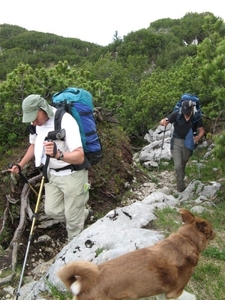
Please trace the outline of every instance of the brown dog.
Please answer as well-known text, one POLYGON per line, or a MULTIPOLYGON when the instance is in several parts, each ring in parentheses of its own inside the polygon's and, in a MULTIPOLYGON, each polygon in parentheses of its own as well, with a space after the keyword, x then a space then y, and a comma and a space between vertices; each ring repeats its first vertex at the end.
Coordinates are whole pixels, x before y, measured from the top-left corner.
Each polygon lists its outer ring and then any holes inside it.
POLYGON ((182 217, 183 225, 179 228, 177 232, 172 234, 167 238, 149 247, 139 249, 98 265, 87 261, 75 261, 67 264, 61 267, 57 274, 64 284, 75 295, 73 300, 117 300, 129 298, 134 299, 154 296, 158 295, 158 300, 169 299, 196 299, 194 295, 188 293, 183 291, 191 277, 199 260, 200 252, 205 249, 209 241, 215 237, 215 233, 210 223, 202 218, 192 215, 187 209, 180 209, 179 211, 182 217))

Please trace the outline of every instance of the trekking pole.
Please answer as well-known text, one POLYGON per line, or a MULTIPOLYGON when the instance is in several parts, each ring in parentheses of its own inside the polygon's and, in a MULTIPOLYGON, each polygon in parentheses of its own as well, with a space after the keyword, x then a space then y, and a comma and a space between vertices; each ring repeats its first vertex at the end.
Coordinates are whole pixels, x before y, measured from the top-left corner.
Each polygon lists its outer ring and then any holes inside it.
MULTIPOLYGON (((197 154, 197 161, 198 159, 197 165, 198 175, 198 179, 201 180, 201 172, 200 168, 201 170, 201 165, 199 157, 199 154, 197 154)), ((199 151, 197 150, 196 150, 197 152, 199 151)))
MULTIPOLYGON (((198 179, 201 180, 201 169, 200 171, 201 167, 199 155, 198 148, 197 150, 198 143, 196 143, 195 146, 195 153, 197 153, 196 157, 197 155, 197 165, 198 175, 198 179)), ((195 132, 194 131, 193 136, 196 136, 197 134, 197 132, 195 132)))
POLYGON ((198 179, 201 180, 201 174, 200 167, 200 163, 197 164, 198 170, 198 179))
POLYGON ((162 151, 164 148, 164 143, 166 130, 166 126, 165 125, 163 132, 163 136, 161 145, 161 149, 159 159, 158 166, 158 170, 159 172, 159 167, 161 159, 162 151))
POLYGON ((21 166, 18 164, 13 164, 8 167, 12 168, 13 165, 17 166, 17 167, 19 170, 18 175, 19 173, 19 175, 26 184, 28 184, 28 185, 37 196, 38 196, 38 193, 37 192, 29 182, 28 180, 21 171, 21 166))
MULTIPOLYGON (((32 224, 29 235, 27 247, 23 264, 22 270, 18 287, 16 294, 16 300, 19 298, 20 294, 20 290, 22 283, 24 273, 27 259, 31 242, 33 235, 34 228, 37 216, 39 206, 41 198, 42 192, 46 178, 43 174, 42 178, 39 191, 34 213, 32 218, 32 224)), ((47 155, 46 162, 44 168, 47 170, 48 165, 50 157, 48 156, 47 155)))

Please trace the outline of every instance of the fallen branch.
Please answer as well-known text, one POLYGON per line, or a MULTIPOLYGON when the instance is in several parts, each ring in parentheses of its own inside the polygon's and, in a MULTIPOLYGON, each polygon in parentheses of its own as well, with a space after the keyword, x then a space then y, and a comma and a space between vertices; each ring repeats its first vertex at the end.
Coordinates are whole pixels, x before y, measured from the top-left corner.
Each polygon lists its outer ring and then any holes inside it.
POLYGON ((6 224, 8 217, 9 212, 10 214, 10 206, 8 200, 6 203, 6 207, 3 214, 3 218, 2 227, 0 231, 0 235, 2 234, 5 228, 5 224, 6 224))
MULTIPOLYGON (((15 231, 15 232, 9 247, 11 251, 7 250, 10 253, 12 253, 12 260, 11 258, 12 264, 11 263, 12 269, 12 273, 8 276, 4 278, 0 278, 0 286, 9 282, 12 280, 15 274, 15 269, 17 264, 18 256, 19 244, 24 231, 27 224, 27 214, 31 219, 31 210, 29 202, 29 195, 31 190, 28 184, 26 183, 23 188, 21 195, 20 217, 19 225, 15 231)), ((33 185, 33 186, 39 182, 40 182, 43 175, 41 174, 40 174, 36 176, 29 180, 29 184, 33 185)), ((6 221, 7 219, 7 213, 9 210, 9 208, 7 208, 4 213, 4 217, 6 221)), ((5 221, 2 223, 5 224, 5 221)))

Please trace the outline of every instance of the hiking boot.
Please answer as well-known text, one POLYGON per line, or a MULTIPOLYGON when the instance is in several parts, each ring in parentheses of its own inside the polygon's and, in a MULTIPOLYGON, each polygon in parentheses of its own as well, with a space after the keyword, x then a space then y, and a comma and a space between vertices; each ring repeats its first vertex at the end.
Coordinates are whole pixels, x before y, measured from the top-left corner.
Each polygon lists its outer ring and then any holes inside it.
POLYGON ((93 222, 94 218, 94 214, 93 210, 89 209, 88 208, 89 211, 87 217, 85 221, 85 225, 86 224, 90 222, 93 222))
POLYGON ((177 188, 178 193, 179 192, 183 192, 186 188, 185 186, 183 187, 181 187, 177 188))

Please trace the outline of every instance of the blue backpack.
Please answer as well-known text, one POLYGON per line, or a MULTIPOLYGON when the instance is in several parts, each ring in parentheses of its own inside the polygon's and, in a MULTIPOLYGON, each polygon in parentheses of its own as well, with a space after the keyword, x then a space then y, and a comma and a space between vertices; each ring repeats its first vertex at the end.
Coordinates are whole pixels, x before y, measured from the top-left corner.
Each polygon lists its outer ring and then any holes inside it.
POLYGON ((196 113, 201 116, 202 116, 202 114, 200 102, 199 98, 196 95, 185 93, 181 96, 180 101, 179 99, 174 107, 174 111, 179 110, 181 109, 182 103, 183 101, 187 100, 191 100, 194 104, 195 105, 194 110, 194 114, 196 114, 196 113))
POLYGON ((101 160, 103 156, 103 152, 102 147, 97 131, 95 119, 93 112, 94 108, 92 100, 92 95, 87 91, 83 89, 74 87, 69 87, 56 93, 52 96, 52 101, 51 105, 57 108, 55 116, 55 130, 61 130, 61 121, 64 113, 67 112, 73 116, 77 122, 79 127, 82 143, 86 158, 87 158, 91 165, 95 165, 101 160))

